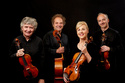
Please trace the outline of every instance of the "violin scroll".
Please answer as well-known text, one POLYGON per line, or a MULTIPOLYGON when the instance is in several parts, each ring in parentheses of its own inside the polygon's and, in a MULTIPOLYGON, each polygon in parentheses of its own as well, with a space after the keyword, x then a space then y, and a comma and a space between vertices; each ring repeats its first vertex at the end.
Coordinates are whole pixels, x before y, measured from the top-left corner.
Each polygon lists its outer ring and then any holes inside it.
POLYGON ((53 32, 53 36, 56 38, 58 43, 61 43, 60 38, 59 31, 55 30, 53 32))

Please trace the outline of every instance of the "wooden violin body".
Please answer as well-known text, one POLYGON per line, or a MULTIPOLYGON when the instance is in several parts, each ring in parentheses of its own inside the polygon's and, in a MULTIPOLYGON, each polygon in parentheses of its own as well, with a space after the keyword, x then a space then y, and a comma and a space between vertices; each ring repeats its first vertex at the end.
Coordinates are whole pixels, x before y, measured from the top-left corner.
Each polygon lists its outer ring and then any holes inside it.
POLYGON ((24 72, 24 77, 28 79, 31 78, 36 78, 38 75, 38 69, 34 66, 33 66, 31 62, 32 62, 31 57, 29 54, 25 54, 24 57, 19 57, 19 63, 24 67, 23 74, 24 72), (24 61, 24 59, 25 59, 25 60, 24 61))
POLYGON ((84 54, 82 54, 82 52, 78 52, 74 54, 71 65, 68 66, 67 68, 64 70, 64 75, 67 80, 74 81, 77 80, 79 77, 80 76, 80 73, 79 72, 80 72, 80 65, 82 65, 83 62, 86 60, 86 58, 84 54), (77 57, 79 57, 80 56, 79 60, 78 60, 78 62, 77 62, 77 57), (81 56, 80 55, 81 55, 81 56))
POLYGON ((99 52, 101 56, 101 61, 100 62, 102 63, 102 67, 103 65, 105 69, 108 70, 110 69, 110 64, 108 60, 108 58, 109 52, 105 51, 107 52, 100 52, 102 51, 99 52))
MULTIPOLYGON (((33 66, 31 62, 32 62, 31 56, 28 54, 24 54, 23 56, 19 57, 19 63, 23 66, 24 70, 23 69, 24 76, 26 79, 30 79, 35 78, 38 76, 38 69, 34 66, 33 66)), ((22 49, 20 48, 20 44, 18 39, 15 40, 18 47, 18 49, 22 49)))

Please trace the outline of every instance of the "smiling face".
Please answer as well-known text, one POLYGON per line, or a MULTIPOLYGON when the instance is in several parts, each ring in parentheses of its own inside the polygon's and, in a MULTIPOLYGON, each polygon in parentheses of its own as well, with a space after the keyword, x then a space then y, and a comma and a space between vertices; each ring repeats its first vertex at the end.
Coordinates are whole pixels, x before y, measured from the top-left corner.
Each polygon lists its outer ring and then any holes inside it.
POLYGON ((62 18, 58 17, 57 16, 54 20, 53 26, 54 28, 54 30, 61 31, 62 31, 64 24, 62 18))
POLYGON ((109 27, 109 23, 108 25, 109 21, 109 20, 107 16, 103 14, 100 14, 97 18, 98 25, 103 29, 105 29, 109 27))
POLYGON ((77 36, 81 39, 86 39, 89 31, 88 30, 86 26, 84 25, 80 26, 79 28, 77 28, 76 32, 77 30, 77 36))
POLYGON ((29 24, 24 24, 21 28, 22 32, 24 37, 26 37, 30 38, 32 35, 34 31, 35 30, 33 26, 29 24))

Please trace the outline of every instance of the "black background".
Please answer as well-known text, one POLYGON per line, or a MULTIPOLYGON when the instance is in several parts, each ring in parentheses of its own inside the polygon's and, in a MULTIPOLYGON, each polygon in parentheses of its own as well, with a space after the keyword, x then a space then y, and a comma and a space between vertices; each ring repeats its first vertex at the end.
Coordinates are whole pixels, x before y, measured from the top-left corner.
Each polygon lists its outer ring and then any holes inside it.
MULTIPOLYGON (((74 43, 77 39, 78 40, 75 29, 76 23, 79 21, 86 21, 90 29, 90 33, 89 34, 91 35, 96 31, 99 29, 96 18, 97 18, 98 13, 102 12, 108 14, 110 21, 109 26, 110 24, 110 27, 118 31, 122 37, 122 40, 125 40, 124 34, 125 32, 125 0, 44 0, 46 1, 40 0, 17 0, 13 2, 12 1, 9 8, 9 12, 8 12, 10 19, 8 20, 11 24, 9 27, 8 39, 9 39, 8 45, 10 46, 11 43, 13 39, 17 36, 21 34, 20 31, 20 23, 23 17, 28 16, 36 18, 38 23, 38 27, 35 34, 41 37, 42 38, 48 31, 52 29, 51 20, 52 16, 58 13, 61 14, 63 14, 66 18, 66 24, 64 27, 63 32, 68 35, 71 48, 73 45, 73 41, 74 43)), ((125 46, 125 42, 123 41, 124 46, 125 46)))
POLYGON ((63 32, 68 35, 70 46, 70 48, 72 48, 77 45, 76 44, 78 40, 75 29, 76 23, 79 21, 86 21, 90 29, 90 33, 89 34, 91 35, 96 31, 99 29, 96 18, 97 18, 98 13, 102 12, 108 14, 110 22, 109 23, 110 27, 118 31, 119 31, 120 34, 122 38, 124 47, 125 49, 125 39, 124 35, 125 31, 125 0, 13 0, 15 1, 10 1, 9 5, 7 9, 7 14, 9 18, 8 20, 7 18, 7 22, 12 23, 9 25, 6 24, 9 30, 8 31, 8 48, 9 48, 14 38, 21 34, 20 31, 20 23, 23 17, 28 16, 36 18, 38 23, 38 27, 35 33, 37 35, 42 38, 46 33, 52 29, 51 20, 52 16, 58 13, 61 14, 63 14, 66 19, 66 24, 64 27, 63 32))

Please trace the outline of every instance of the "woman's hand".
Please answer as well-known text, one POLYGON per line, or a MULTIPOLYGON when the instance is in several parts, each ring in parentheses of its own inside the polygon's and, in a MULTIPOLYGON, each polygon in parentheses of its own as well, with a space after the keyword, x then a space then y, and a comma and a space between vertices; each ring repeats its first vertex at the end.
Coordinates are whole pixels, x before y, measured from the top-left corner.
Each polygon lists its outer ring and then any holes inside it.
MULTIPOLYGON (((64 75, 63 74, 63 78, 65 83, 69 83, 70 81, 66 79, 64 75)), ((64 70, 66 69, 65 67, 64 70)))
POLYGON ((83 48, 81 50, 86 57, 88 64, 92 59, 92 58, 88 52, 86 46, 83 46, 83 48))

